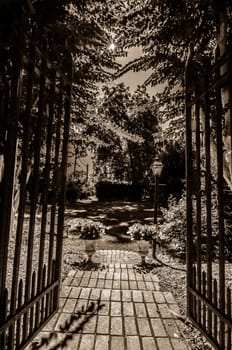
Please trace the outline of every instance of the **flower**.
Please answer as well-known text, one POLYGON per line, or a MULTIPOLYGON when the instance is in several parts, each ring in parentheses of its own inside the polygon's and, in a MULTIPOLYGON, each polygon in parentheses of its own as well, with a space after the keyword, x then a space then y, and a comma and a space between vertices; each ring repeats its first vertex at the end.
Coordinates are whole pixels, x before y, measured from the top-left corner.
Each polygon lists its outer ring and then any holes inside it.
POLYGON ((101 222, 90 220, 92 219, 75 219, 74 224, 73 222, 73 227, 72 231, 75 231, 80 234, 79 237, 79 238, 83 239, 87 239, 92 240, 99 239, 101 236, 102 235, 106 233, 106 228, 101 222))
POLYGON ((131 240, 151 240, 155 238, 157 234, 157 232, 156 225, 152 225, 135 223, 128 229, 127 234, 130 235, 131 240))

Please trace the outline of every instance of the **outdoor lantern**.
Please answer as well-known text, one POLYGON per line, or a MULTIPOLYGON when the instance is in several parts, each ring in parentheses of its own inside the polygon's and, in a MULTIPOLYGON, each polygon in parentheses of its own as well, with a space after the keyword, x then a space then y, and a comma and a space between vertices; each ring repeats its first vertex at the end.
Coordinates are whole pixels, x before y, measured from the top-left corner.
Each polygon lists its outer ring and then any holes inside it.
MULTIPOLYGON (((151 166, 152 172, 155 180, 154 187, 154 223, 156 226, 156 230, 158 233, 158 222, 157 218, 158 216, 158 193, 159 183, 159 179, 161 175, 163 167, 163 163, 158 159, 155 159, 151 166)), ((156 239, 155 237, 152 241, 152 254, 153 258, 155 258, 156 250, 156 239)))
POLYGON ((155 159, 154 162, 153 162, 151 167, 153 175, 156 177, 160 177, 162 172, 163 167, 163 163, 158 159, 155 159))

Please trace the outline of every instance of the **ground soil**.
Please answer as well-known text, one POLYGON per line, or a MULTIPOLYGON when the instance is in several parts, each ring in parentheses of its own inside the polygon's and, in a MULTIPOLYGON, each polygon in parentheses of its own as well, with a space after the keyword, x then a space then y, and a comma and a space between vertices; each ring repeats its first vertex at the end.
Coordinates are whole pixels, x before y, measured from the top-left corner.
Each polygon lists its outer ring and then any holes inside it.
MULTIPOLYGON (((97 249, 120 249, 132 251, 137 251, 137 245, 133 242, 131 242, 129 237, 126 233, 129 226, 136 222, 145 223, 153 223, 153 208, 152 203, 148 202, 137 203, 119 202, 99 202, 95 200, 81 201, 74 206, 67 208, 64 222, 68 223, 72 219, 77 217, 84 218, 89 218, 101 222, 108 227, 107 234, 97 241, 97 249)), ((152 272, 157 274, 160 280, 161 291, 169 291, 173 294, 180 309, 180 313, 176 317, 180 319, 184 325, 184 334, 192 350, 207 350, 211 349, 210 345, 206 342, 205 338, 201 336, 200 332, 189 322, 186 316, 186 267, 185 262, 167 254, 166 250, 159 248, 157 254, 157 260, 152 264, 148 264, 142 268, 148 271, 152 269, 152 272)), ((64 267, 63 265, 64 276, 72 267, 78 268, 79 262, 84 260, 85 256, 83 243, 74 234, 70 234, 64 238, 64 267)))

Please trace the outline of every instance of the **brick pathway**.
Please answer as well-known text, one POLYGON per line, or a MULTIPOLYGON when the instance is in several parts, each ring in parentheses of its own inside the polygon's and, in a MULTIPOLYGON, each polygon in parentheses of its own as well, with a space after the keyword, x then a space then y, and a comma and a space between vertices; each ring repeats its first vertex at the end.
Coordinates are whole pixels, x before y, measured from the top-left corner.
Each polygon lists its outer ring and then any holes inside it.
POLYGON ((152 273, 143 274, 136 272, 133 268, 134 264, 140 262, 140 258, 137 253, 118 251, 97 251, 93 261, 105 263, 104 269, 97 271, 70 271, 68 276, 64 281, 60 301, 60 310, 45 327, 37 339, 48 336, 51 331, 55 331, 57 338, 54 342, 39 348, 48 350, 68 334, 60 329, 76 311, 87 307, 93 301, 100 300, 104 307, 86 323, 82 332, 75 334, 67 344, 58 349, 83 350, 187 350, 188 347, 181 333, 181 325, 174 315, 178 311, 178 307, 171 293, 160 291, 158 277, 152 273))

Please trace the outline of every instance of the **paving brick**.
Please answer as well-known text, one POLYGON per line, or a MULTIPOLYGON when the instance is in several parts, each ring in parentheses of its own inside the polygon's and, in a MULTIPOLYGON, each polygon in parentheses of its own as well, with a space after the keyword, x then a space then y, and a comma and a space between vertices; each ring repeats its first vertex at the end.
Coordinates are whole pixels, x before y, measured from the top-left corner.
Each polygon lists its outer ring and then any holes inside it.
POLYGON ((106 272, 100 271, 102 272, 99 272, 98 278, 101 279, 105 279, 106 277, 106 272))
POLYGON ((146 286, 144 282, 142 281, 141 281, 136 282, 138 283, 138 289, 143 290, 147 289, 146 288, 146 286))
POLYGON ((68 286, 70 286, 73 279, 73 277, 67 277, 63 280, 62 284, 68 286))
POLYGON ((159 313, 157 308, 157 304, 151 303, 146 303, 145 306, 146 304, 147 311, 149 315, 150 318, 156 318, 160 317, 160 313, 159 313))
POLYGON ((102 289, 91 289, 90 298, 90 299, 94 300, 98 300, 100 298, 101 290, 102 289))
POLYGON ((135 303, 134 306, 135 304, 135 309, 137 317, 147 317, 147 313, 145 307, 146 306, 142 303, 135 303))
POLYGON ((80 296, 78 296, 82 299, 88 299, 91 291, 91 288, 83 288, 81 291, 80 296))
POLYGON ((82 278, 82 279, 79 285, 81 287, 88 287, 89 281, 91 279, 87 278, 82 278))
POLYGON ((113 278, 113 272, 107 272, 106 277, 106 279, 112 280, 113 278))
POLYGON ((61 313, 59 316, 59 317, 55 326, 55 330, 58 331, 60 331, 60 326, 63 327, 64 327, 64 326, 70 319, 70 314, 65 313, 61 313))
POLYGON ((115 281, 116 280, 120 280, 121 278, 121 273, 119 272, 115 272, 113 277, 115 281))
POLYGON ((151 290, 152 291, 157 289, 155 288, 153 282, 148 282, 150 281, 146 282, 148 281, 145 282, 146 288, 147 290, 151 290))
POLYGON ((111 316, 121 316, 121 303, 119 302, 112 301, 111 304, 111 316))
POLYGON ((111 334, 114 335, 121 335, 123 334, 122 323, 122 317, 111 317, 111 334))
POLYGON ((71 287, 69 286, 62 286, 61 293, 60 291, 60 296, 61 298, 65 298, 68 297, 69 294, 71 290, 71 287))
POLYGON ((112 290, 111 296, 111 300, 114 301, 120 301, 121 299, 121 291, 119 290, 112 290))
POLYGON ((113 281, 111 280, 105 280, 104 288, 112 289, 113 281))
POLYGON ((79 271, 76 273, 76 277, 82 277, 84 275, 84 271, 79 271))
POLYGON ((68 273, 68 277, 74 277, 76 273, 76 271, 74 270, 70 270, 68 273))
POLYGON ((82 309, 83 307, 84 311, 86 309, 88 304, 88 300, 82 299, 78 299, 77 302, 75 309, 75 312, 83 310, 82 309))
POLYGON ((134 310, 133 303, 131 302, 124 302, 122 303, 123 309, 123 316, 133 316, 134 314, 134 310))
POLYGON ((125 349, 124 342, 124 337, 116 336, 112 336, 111 339, 111 345, 110 349, 113 350, 123 350, 125 349))
POLYGON ((109 289, 102 289, 101 296, 101 300, 104 301, 109 301, 110 299, 111 294, 111 290, 109 289))
POLYGON ((153 282, 153 289, 157 291, 160 291, 160 287, 159 283, 153 282))
POLYGON ((91 278, 92 278, 96 279, 98 276, 99 272, 97 271, 92 271, 91 274, 91 278))
POLYGON ((122 301, 131 301, 132 299, 132 292, 129 290, 122 290, 122 301))
POLYGON ((83 334, 81 338, 80 345, 78 350, 93 350, 94 348, 94 335, 87 334, 83 334))
POLYGON ((135 273, 133 272, 129 272, 128 274, 129 276, 129 280, 133 281, 134 280, 135 281, 136 280, 135 273))
POLYGON ((163 294, 168 304, 169 303, 170 304, 175 303, 175 300, 171 292, 163 292, 163 294))
POLYGON ((158 310, 162 318, 168 318, 172 317, 172 315, 169 310, 166 304, 158 304, 158 310))
MULTIPOLYGON (((96 337, 96 341, 94 350, 109 350, 109 336, 107 335, 97 335, 96 337)), ((87 347, 85 350, 89 350, 87 347)))
MULTIPOLYGON (((168 308, 175 313, 179 313, 180 311, 178 305, 175 303, 176 304, 172 303, 174 304, 170 304, 169 303, 168 308)), ((170 314, 171 315, 172 315, 171 311, 170 314)))
POLYGON ((89 281, 88 287, 94 288, 95 287, 97 283, 97 279, 91 278, 89 281))
POLYGON ((143 281, 143 274, 138 273, 137 272, 135 276, 137 281, 143 281))
POLYGON ((63 311, 62 310, 66 302, 67 298, 60 298, 59 301, 59 311, 63 311))
POLYGON ((86 278, 90 278, 91 274, 91 271, 84 271, 83 277, 84 276, 86 278))
POLYGON ((128 290, 129 288, 129 286, 128 281, 121 281, 121 289, 128 290))
POLYGON ((84 333, 90 333, 94 334, 96 330, 97 318, 96 314, 95 316, 91 317, 88 322, 84 325, 83 332, 84 333))
POLYGON ((81 288, 79 287, 72 287, 72 289, 69 296, 71 298, 76 298, 76 300, 79 296, 81 291, 81 288))
POLYGON ((154 300, 153 296, 152 291, 143 291, 143 295, 145 302, 149 303, 153 303, 154 301, 154 300))
POLYGON ((53 330, 54 329, 59 316, 59 314, 58 313, 54 315, 51 320, 47 323, 43 329, 43 331, 47 331, 49 332, 53 330))
POLYGON ((141 350, 139 339, 139 337, 137 336, 128 336, 126 340, 127 342, 127 350, 141 350))
POLYGON ((158 276, 154 274, 150 274, 151 276, 152 281, 157 282, 159 282, 159 277, 158 276))
POLYGON ((173 349, 170 342, 168 338, 156 338, 157 343, 158 345, 158 349, 161 350, 173 350, 173 349))
POLYGON ((150 336, 152 335, 150 325, 148 319, 144 318, 138 318, 137 320, 138 328, 140 336, 150 336))
POLYGON ((74 299, 68 298, 70 299, 67 299, 65 304, 63 308, 63 312, 69 313, 73 313, 74 312, 77 300, 78 299, 74 299))
POLYGON ((109 315, 110 309, 110 302, 106 301, 103 301, 105 302, 101 304, 104 304, 102 308, 101 307, 101 311, 100 309, 98 313, 100 315, 109 315))
POLYGON ((171 319, 164 319, 163 322, 165 328, 170 338, 178 338, 180 335, 179 330, 176 324, 175 320, 171 319))
POLYGON ((128 279, 128 273, 126 272, 122 272, 121 275, 121 279, 127 281, 128 279))
POLYGON ((171 339, 171 342, 173 346, 174 350, 187 350, 189 349, 185 343, 180 339, 171 339))
POLYGON ((153 295, 156 303, 165 303, 165 299, 163 293, 158 291, 154 291, 156 292, 153 292, 153 295))
POLYGON ((130 289, 135 290, 137 290, 137 282, 135 281, 129 281, 129 283, 130 289))
POLYGON ((121 285, 120 287, 120 280, 114 280, 113 283, 113 288, 116 289, 120 289, 121 285))
POLYGON ((133 301, 136 302, 143 302, 143 296, 141 291, 134 290, 132 291, 133 301))
POLYGON ((97 287, 98 288, 102 288, 100 289, 104 288, 104 280, 99 280, 101 279, 97 280, 96 288, 97 287))
MULTIPOLYGON (((156 350, 158 349, 156 345, 155 341, 153 337, 143 337, 142 340, 143 350, 156 350)), ((162 349, 165 350, 167 349, 162 349)))
POLYGON ((108 316, 98 316, 97 327, 97 333, 104 334, 108 334, 109 332, 110 317, 108 316))
POLYGON ((124 320, 124 324, 125 334, 128 335, 137 335, 138 331, 137 333, 136 321, 135 323, 135 317, 125 317, 124 320))
POLYGON ((164 327, 162 322, 161 320, 157 318, 158 319, 152 319, 150 320, 151 322, 152 327, 155 337, 166 337, 167 335, 167 334, 164 327))
POLYGON ((149 273, 145 275, 144 276, 144 281, 152 281, 151 274, 149 273))

